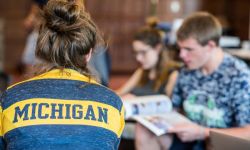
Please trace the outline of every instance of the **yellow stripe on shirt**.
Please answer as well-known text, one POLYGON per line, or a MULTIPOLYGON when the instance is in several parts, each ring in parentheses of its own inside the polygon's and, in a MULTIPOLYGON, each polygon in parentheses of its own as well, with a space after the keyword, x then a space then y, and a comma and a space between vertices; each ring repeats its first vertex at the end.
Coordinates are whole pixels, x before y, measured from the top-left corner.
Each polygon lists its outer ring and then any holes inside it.
POLYGON ((1 118, 0 123, 0 136, 3 136, 2 127, 2 107, 0 105, 0 120, 1 118))
POLYGON ((2 120, 3 124, 3 135, 12 130, 21 127, 36 125, 51 125, 55 124, 64 125, 86 125, 104 128, 113 132, 119 137, 120 137, 124 124, 124 114, 123 109, 121 113, 117 109, 112 106, 106 104, 85 100, 87 101, 75 100, 65 100, 53 99, 35 98, 18 102, 3 111, 3 116, 2 120))
POLYGON ((59 79, 76 80, 90 83, 97 84, 98 84, 95 80, 88 77, 84 75, 83 75, 76 71, 72 69, 65 69, 61 70, 59 69, 56 69, 52 70, 43 74, 37 76, 28 80, 23 81, 15 84, 8 87, 8 89, 12 88, 12 87, 22 83, 35 80, 46 79, 59 79))

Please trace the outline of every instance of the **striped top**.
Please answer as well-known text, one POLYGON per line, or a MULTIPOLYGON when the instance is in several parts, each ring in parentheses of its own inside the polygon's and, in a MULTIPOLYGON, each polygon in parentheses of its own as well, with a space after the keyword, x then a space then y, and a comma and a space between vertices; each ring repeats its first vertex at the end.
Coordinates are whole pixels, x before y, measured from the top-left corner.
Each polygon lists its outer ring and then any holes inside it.
POLYGON ((6 92, 2 95, 0 108, 1 122, 2 149, 23 149, 27 150, 32 149, 96 149, 108 150, 117 149, 120 141, 120 137, 124 127, 124 111, 122 102, 116 94, 107 88, 98 84, 93 80, 71 69, 65 69, 63 70, 55 69, 26 81, 14 85, 8 88, 6 92))

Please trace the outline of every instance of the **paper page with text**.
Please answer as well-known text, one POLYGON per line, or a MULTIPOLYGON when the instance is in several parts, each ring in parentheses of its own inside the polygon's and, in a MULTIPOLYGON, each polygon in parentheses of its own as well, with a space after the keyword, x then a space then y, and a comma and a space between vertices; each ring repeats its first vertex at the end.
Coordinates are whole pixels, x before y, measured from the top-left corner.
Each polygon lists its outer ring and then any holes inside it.
POLYGON ((131 119, 135 120, 146 127, 151 131, 158 136, 162 135, 167 133, 169 129, 170 128, 177 124, 182 123, 186 123, 190 122, 186 117, 179 113, 173 110, 173 108, 171 100, 165 95, 154 95, 150 96, 140 96, 133 98, 127 99, 123 99, 123 103, 125 108, 125 118, 127 119, 131 119))
POLYGON ((172 110, 172 103, 170 99, 167 96, 163 95, 153 95, 151 96, 139 96, 134 98, 128 99, 123 99, 123 103, 125 108, 125 118, 127 119, 131 117, 140 115, 141 116, 157 114, 161 114, 169 112, 173 111, 172 110))
POLYGON ((140 116, 135 116, 132 118, 146 127, 155 134, 155 135, 160 136, 169 132, 167 131, 174 126, 174 125, 184 123, 190 123, 190 120, 189 120, 184 116, 177 112, 173 111, 172 111, 165 114, 158 115, 140 116))

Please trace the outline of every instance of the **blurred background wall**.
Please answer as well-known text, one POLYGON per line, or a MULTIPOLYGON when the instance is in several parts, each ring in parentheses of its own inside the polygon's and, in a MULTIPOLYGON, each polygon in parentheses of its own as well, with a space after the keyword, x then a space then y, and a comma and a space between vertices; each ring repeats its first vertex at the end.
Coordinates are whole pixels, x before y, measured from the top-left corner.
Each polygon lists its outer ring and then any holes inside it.
POLYGON ((26 39, 26 35, 25 30, 23 26, 23 20, 25 16, 28 12, 30 2, 27 0, 15 1, 17 0, 10 0, 6 1, 2 0, 0 2, 0 19, 2 26, 3 30, 0 32, 2 39, 3 42, 1 43, 2 45, 4 53, 0 53, 5 55, 4 56, 4 67, 6 71, 14 71, 20 60, 21 55, 24 48, 25 41, 26 39))
MULTIPOLYGON (((177 18, 182 18, 191 13, 198 10, 203 10, 208 11, 221 18, 224 23, 222 23, 230 28, 230 32, 236 36, 240 37, 241 40, 247 40, 249 37, 249 30, 250 0, 218 0, 214 1, 208 0, 85 0, 87 10, 91 13, 92 17, 97 23, 102 31, 105 33, 106 37, 110 42, 110 53, 112 61, 112 72, 132 72, 136 67, 136 63, 132 52, 131 41, 135 30, 144 25, 147 17, 154 14, 162 21, 166 21, 170 22, 177 18)), ((14 72, 16 67, 20 62, 21 56, 24 46, 27 34, 23 26, 23 19, 27 14, 30 6, 31 0, 7 0, 9 1, 0 0, 0 23, 4 29, 0 32, 1 36, 0 46, 4 52, 4 63, 4 67, 7 72, 14 72)))

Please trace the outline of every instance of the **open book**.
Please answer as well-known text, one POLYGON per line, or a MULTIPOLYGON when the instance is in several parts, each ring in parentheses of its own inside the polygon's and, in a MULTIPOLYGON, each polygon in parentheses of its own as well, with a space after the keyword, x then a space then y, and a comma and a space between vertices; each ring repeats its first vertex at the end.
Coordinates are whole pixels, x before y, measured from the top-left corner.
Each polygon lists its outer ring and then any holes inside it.
POLYGON ((172 103, 170 99, 167 96, 163 95, 154 95, 152 96, 139 96, 134 98, 128 99, 123 99, 123 101, 125 109, 125 118, 128 119, 133 119, 135 120, 146 127, 156 135, 159 136, 169 132, 167 131, 175 125, 181 123, 186 123, 190 122, 187 118, 172 109, 172 103))

